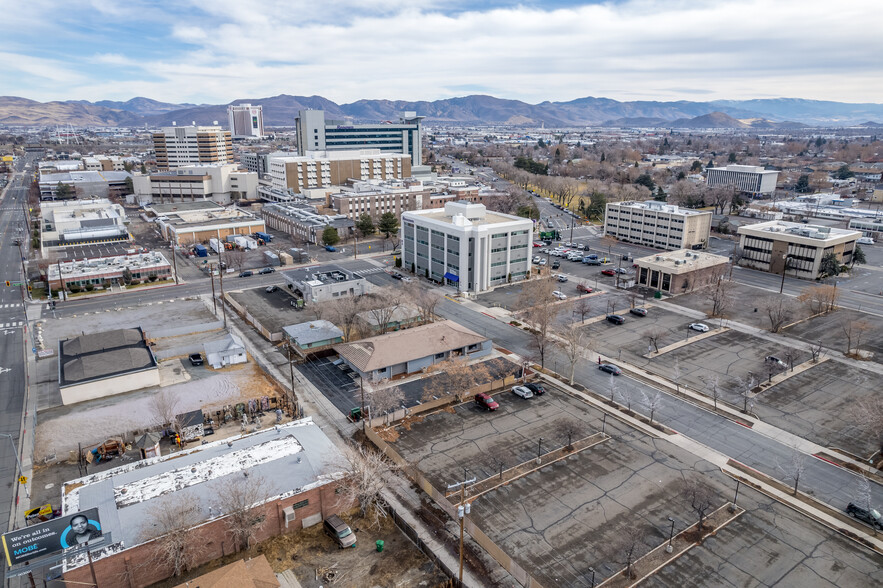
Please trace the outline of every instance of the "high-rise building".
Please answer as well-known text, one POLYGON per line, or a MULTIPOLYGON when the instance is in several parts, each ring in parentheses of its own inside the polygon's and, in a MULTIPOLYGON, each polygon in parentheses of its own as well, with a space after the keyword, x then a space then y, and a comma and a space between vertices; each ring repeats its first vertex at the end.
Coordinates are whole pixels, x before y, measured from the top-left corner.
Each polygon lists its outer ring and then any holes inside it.
POLYGON ((705 171, 707 175, 706 182, 708 187, 731 187, 741 192, 756 197, 774 193, 779 172, 772 170, 766 170, 761 166, 730 165, 723 168, 709 168, 705 171))
POLYGON ((296 193, 301 193, 305 190, 343 184, 349 180, 388 179, 399 179, 411 176, 411 161, 408 155, 384 153, 377 149, 329 152, 309 152, 303 156, 294 156, 270 157, 268 172, 273 188, 284 191, 289 189, 296 193))
POLYGON ((233 139, 247 139, 262 138, 264 134, 262 110, 262 105, 240 104, 238 105, 229 105, 227 108, 228 119, 230 132, 233 139))
POLYGON ((215 164, 234 163, 231 133, 218 126, 174 126, 162 128, 160 132, 153 134, 153 138, 156 161, 158 169, 167 169, 196 164, 215 164))
POLYGON ((341 120, 326 120, 324 110, 302 110, 296 119, 297 141, 298 153, 303 155, 310 151, 332 151, 362 149, 378 149, 384 153, 399 153, 411 156, 412 166, 422 166, 422 116, 417 116, 415 112, 404 112, 398 123, 387 122, 376 124, 361 124, 357 125, 341 120))
POLYGON ((604 234, 614 237, 618 240, 661 249, 675 250, 680 249, 698 249, 707 247, 710 232, 712 213, 682 208, 656 201, 629 201, 606 204, 604 234))

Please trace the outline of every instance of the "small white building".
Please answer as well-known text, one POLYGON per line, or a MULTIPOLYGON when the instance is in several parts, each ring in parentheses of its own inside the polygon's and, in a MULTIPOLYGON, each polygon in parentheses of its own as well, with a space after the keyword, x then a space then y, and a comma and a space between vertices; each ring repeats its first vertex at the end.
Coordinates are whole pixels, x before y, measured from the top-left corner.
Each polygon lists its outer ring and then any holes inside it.
POLYGON ((247 362, 247 354, 245 346, 237 336, 231 333, 222 339, 214 341, 208 342, 203 345, 207 361, 214 369, 218 369, 231 365, 247 362))
POLYGON ((708 187, 731 187, 741 192, 756 197, 772 194, 775 190, 778 176, 778 172, 774 170, 765 170, 762 166, 730 165, 722 168, 706 168, 706 183, 708 187))
POLYGON ((530 249, 532 245, 533 222, 529 219, 487 210, 484 205, 464 202, 447 202, 443 208, 410 211, 402 214, 401 238, 402 242, 402 267, 440 282, 456 286, 459 291, 478 293, 508 282, 522 280, 528 276, 530 269, 530 249))

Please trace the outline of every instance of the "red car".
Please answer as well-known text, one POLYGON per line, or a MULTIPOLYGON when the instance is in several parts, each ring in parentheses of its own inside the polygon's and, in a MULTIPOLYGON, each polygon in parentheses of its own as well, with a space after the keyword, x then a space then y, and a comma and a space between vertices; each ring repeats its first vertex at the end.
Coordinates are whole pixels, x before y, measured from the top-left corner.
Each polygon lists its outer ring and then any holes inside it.
POLYGON ((591 293, 594 291, 592 287, 587 286, 583 284, 578 284, 576 289, 580 292, 585 293, 591 293))
POLYGON ((474 400, 477 405, 487 410, 493 411, 499 409, 499 404, 489 395, 485 393, 480 393, 475 396, 474 400))
POLYGON ((615 276, 616 274, 616 272, 612 269, 606 269, 601 272, 604 275, 611 276, 615 276))

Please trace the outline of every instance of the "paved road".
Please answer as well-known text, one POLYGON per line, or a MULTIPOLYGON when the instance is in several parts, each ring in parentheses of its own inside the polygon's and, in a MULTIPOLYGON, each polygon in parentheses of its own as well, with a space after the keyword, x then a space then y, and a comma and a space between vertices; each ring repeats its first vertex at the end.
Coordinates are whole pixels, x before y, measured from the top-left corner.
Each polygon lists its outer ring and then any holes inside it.
MULTIPOLYGON (((656 420, 707 446, 771 476, 782 479, 787 477, 783 470, 787 470, 794 452, 788 447, 765 436, 679 398, 666 394, 663 407, 656 412, 656 420)), ((445 299, 438 309, 440 315, 465 325, 493 339, 496 344, 524 356, 532 356, 529 333, 449 300, 445 299)), ((847 471, 815 458, 806 458, 806 470, 800 478, 800 488, 836 508, 843 509, 852 498, 857 476, 847 471)), ((611 376, 597 370, 594 364, 583 362, 577 365, 576 381, 603 394, 610 386, 611 376)), ((633 397, 641 398, 641 393, 655 394, 656 390, 643 383, 621 375, 615 381, 617 386, 633 388, 633 397)), ((546 365, 566 372, 567 361, 563 356, 553 351, 547 358, 546 365)), ((873 484, 873 503, 883 505, 883 486, 873 484)))
MULTIPOLYGON (((18 489, 15 453, 19 447, 26 383, 24 344, 26 318, 22 301, 22 287, 4 285, 6 281, 19 282, 23 280, 21 260, 19 248, 13 240, 21 236, 27 245, 27 228, 22 204, 26 203, 27 191, 21 175, 15 177, 0 204, 0 435, 11 435, 14 442, 15 450, 7 437, 0 437, 0 513, 10 514, 8 529, 12 528, 13 520, 21 518, 22 512, 13 518, 12 512, 17 496, 17 490, 23 494, 24 488, 18 489)), ((23 169, 24 161, 17 162, 17 172, 23 169)))

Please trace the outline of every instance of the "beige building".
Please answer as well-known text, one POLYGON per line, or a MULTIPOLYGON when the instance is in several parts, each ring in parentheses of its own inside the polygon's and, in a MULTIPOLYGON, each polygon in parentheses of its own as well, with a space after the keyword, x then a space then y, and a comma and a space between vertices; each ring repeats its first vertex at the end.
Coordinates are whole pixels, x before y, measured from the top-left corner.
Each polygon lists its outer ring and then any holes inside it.
POLYGON ((116 204, 105 198, 90 198, 90 199, 43 202, 40 207, 41 215, 41 247, 65 247, 88 244, 128 241, 130 237, 127 226, 128 221, 126 211, 120 204, 116 204))
POLYGON ((180 167, 170 171, 144 175, 134 175, 133 180, 134 195, 133 202, 142 205, 153 202, 159 203, 182 201, 211 200, 219 204, 228 204, 239 199, 253 199, 257 198, 258 174, 240 169, 234 164, 220 164, 222 165, 180 167))
POLYGON ((636 268, 636 284, 671 294, 679 294, 692 291, 714 282, 728 270, 729 257, 685 249, 647 256, 635 260, 636 268))
POLYGON ((785 272, 789 275, 805 279, 815 279, 819 277, 819 268, 823 257, 830 253, 834 253, 841 264, 850 264, 857 239, 863 237, 860 231, 781 221, 771 221, 739 227, 741 255, 739 265, 778 274, 785 272))
POLYGON ((656 201, 628 201, 630 202, 608 203, 606 207, 604 234, 623 241, 660 249, 674 250, 681 249, 702 249, 707 247, 710 232, 712 213, 681 208, 656 201))
POLYGON ((125 167, 126 161, 114 156, 96 155, 98 156, 84 157, 82 160, 83 166, 86 171, 126 171, 125 167))
POLYGON ((218 126, 174 126, 162 128, 160 132, 152 134, 157 167, 161 169, 168 169, 200 164, 214 165, 234 162, 231 133, 218 126))
POLYGON ((314 151, 302 156, 278 157, 270 157, 268 175, 274 189, 301 194, 304 190, 344 184, 349 180, 388 179, 399 179, 411 176, 411 156, 394 153, 383 153, 378 149, 345 151, 314 151))
POLYGON ((240 209, 226 208, 218 206, 189 209, 169 204, 151 207, 157 216, 156 223, 164 239, 183 246, 200 243, 207 243, 212 237, 222 241, 229 235, 238 235, 249 236, 256 232, 263 232, 267 229, 264 220, 240 209))

